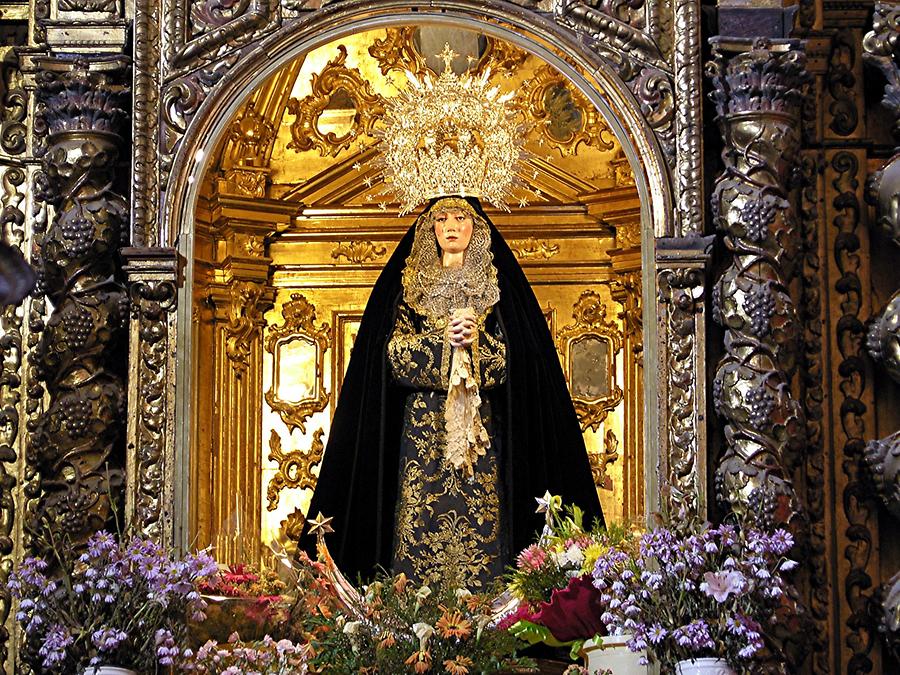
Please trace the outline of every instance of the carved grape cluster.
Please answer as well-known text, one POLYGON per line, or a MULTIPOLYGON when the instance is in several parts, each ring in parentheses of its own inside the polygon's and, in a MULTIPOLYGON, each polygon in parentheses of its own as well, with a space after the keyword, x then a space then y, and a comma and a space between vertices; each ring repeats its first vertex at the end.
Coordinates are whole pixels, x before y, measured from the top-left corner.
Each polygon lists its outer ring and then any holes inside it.
POLYGON ((92 409, 91 403, 84 399, 76 398, 70 398, 61 402, 63 420, 66 429, 71 437, 82 437, 86 435, 89 427, 92 409))
POLYGON ((751 426, 758 431, 762 431, 769 423, 771 414, 775 406, 775 400, 771 393, 763 386, 759 386, 749 390, 745 397, 745 403, 748 408, 748 421, 751 426))
POLYGON ((716 413, 722 416, 725 416, 725 387, 724 383, 720 377, 715 377, 713 381, 713 402, 716 413))
POLYGON ((87 341, 91 333, 93 326, 91 314, 79 306, 73 306, 65 311, 62 318, 66 336, 70 348, 76 349, 83 346, 87 341))
POLYGON ((764 241, 768 236, 768 227, 775 217, 777 209, 773 201, 764 199, 759 199, 748 201, 741 210, 741 219, 748 237, 751 240, 758 243, 764 241))
POLYGON ((778 505, 778 497, 774 489, 769 486, 762 486, 753 490, 749 495, 747 507, 749 512, 753 517, 753 521, 759 527, 765 530, 773 530, 778 524, 775 517, 778 505))
POLYGON ((93 236, 93 223, 85 217, 82 212, 78 211, 72 214, 70 218, 62 218, 60 222, 60 229, 63 235, 70 242, 70 251, 73 256, 83 256, 91 250, 93 236))
POLYGON ((761 285, 753 288, 745 297, 743 305, 744 310, 750 318, 750 330, 756 337, 762 337, 769 333, 771 320, 776 308, 775 300, 768 286, 761 285))

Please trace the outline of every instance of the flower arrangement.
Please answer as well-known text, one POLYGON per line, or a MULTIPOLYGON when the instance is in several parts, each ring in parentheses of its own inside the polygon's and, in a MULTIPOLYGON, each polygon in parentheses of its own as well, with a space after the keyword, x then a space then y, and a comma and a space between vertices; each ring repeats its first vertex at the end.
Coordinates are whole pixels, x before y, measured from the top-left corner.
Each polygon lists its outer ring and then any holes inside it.
POLYGON ((289 611, 289 602, 283 595, 287 587, 274 570, 257 568, 247 564, 238 564, 225 567, 214 577, 208 580, 201 588, 208 605, 206 620, 201 624, 192 626, 191 636, 195 645, 208 640, 226 642, 234 631, 253 642, 261 640, 287 618, 289 611))
POLYGON ((305 568, 300 571, 300 586, 305 592, 298 597, 293 619, 297 639, 309 645, 309 672, 383 673, 393 675, 404 673, 447 673, 451 675, 465 675, 469 673, 495 673, 514 668, 533 665, 529 660, 516 657, 516 650, 524 644, 514 636, 496 628, 490 599, 461 589, 434 593, 429 586, 415 586, 402 574, 377 580, 363 589, 363 602, 357 613, 345 613, 321 565, 299 554, 297 565, 305 568))
POLYGON ((591 576, 596 560, 613 546, 622 551, 633 547, 637 539, 632 530, 622 525, 611 525, 605 529, 595 522, 588 530, 583 523, 583 512, 575 505, 563 505, 561 499, 548 493, 538 500, 538 511, 546 513, 546 524, 538 542, 521 551, 508 578, 508 589, 519 604, 515 611, 504 618, 501 626, 532 642, 544 642, 553 646, 570 645, 575 655, 583 642, 599 634, 606 635, 607 628, 599 618, 606 608, 591 576))
POLYGON ((260 641, 242 641, 237 633, 233 633, 224 646, 214 641, 208 641, 189 659, 182 666, 182 670, 209 675, 242 675, 246 673, 254 673, 258 675, 301 675, 308 672, 306 662, 307 647, 284 639, 277 641, 267 635, 260 641))
POLYGON ((592 574, 594 582, 608 608, 601 617, 608 630, 634 633, 628 647, 634 651, 646 649, 651 659, 670 667, 679 661, 707 657, 722 658, 735 668, 748 663, 763 646, 763 626, 786 595, 787 585, 782 575, 797 565, 784 557, 794 543, 787 530, 778 529, 771 533, 746 525, 742 527, 728 524, 717 527, 687 523, 674 527, 659 527, 641 536, 638 555, 613 547, 597 558, 592 574))
POLYGON ((238 564, 225 567, 220 573, 203 584, 201 591, 206 594, 223 596, 267 599, 271 601, 278 600, 285 591, 286 586, 275 571, 270 569, 256 569, 254 565, 244 564, 238 564))
POLYGON ((8 589, 19 602, 16 618, 23 627, 25 639, 22 659, 41 672, 75 673, 86 667, 101 665, 116 665, 141 671, 154 670, 157 664, 172 665, 185 655, 181 646, 187 629, 187 618, 201 619, 206 606, 198 591, 200 584, 217 572, 216 562, 204 551, 179 558, 152 540, 136 536, 123 544, 108 532, 101 531, 91 537, 80 555, 71 543, 50 537, 51 545, 49 558, 29 557, 9 576, 8 589))

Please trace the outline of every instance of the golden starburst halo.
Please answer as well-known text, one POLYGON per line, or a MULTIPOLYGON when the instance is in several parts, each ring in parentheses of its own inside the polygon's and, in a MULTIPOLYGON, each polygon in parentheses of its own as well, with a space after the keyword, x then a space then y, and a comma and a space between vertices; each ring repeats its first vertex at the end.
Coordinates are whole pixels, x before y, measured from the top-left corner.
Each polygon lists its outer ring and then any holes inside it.
POLYGON ((434 197, 453 195, 478 197, 505 211, 527 156, 523 148, 526 129, 516 121, 516 111, 512 104, 513 93, 501 94, 498 87, 489 85, 490 68, 477 77, 467 72, 458 77, 449 66, 456 55, 447 43, 440 56, 445 62, 444 72, 436 78, 427 73, 423 79, 407 71, 409 86, 385 104, 384 127, 376 133, 381 139, 379 164, 383 170, 387 190, 399 200, 401 216, 434 197))

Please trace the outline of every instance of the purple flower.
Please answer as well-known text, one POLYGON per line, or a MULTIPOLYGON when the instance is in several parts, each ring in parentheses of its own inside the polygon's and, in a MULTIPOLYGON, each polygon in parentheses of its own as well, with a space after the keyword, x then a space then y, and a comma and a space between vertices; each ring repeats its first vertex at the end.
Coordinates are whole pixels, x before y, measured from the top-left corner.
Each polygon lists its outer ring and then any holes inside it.
POLYGON ((39 655, 43 658, 42 665, 45 669, 51 670, 66 659, 66 650, 74 641, 73 637, 66 628, 58 624, 53 626, 47 634, 39 649, 39 655))
POLYGON ((100 650, 110 652, 115 650, 129 636, 124 631, 108 627, 96 630, 91 636, 92 643, 100 650))

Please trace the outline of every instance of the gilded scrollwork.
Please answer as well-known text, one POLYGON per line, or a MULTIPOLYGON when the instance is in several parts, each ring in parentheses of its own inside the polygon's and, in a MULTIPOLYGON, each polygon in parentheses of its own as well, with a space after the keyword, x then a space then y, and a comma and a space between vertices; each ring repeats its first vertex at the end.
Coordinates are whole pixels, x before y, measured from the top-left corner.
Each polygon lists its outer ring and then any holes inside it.
POLYGON ((602 150, 611 150, 617 145, 608 126, 598 110, 553 67, 546 65, 538 70, 519 94, 519 104, 530 120, 534 120, 542 139, 557 148, 564 155, 573 155, 581 143, 602 150))
POLYGON ((272 387, 265 393, 265 400, 291 430, 299 428, 302 433, 306 432, 306 420, 312 415, 325 409, 329 401, 329 394, 324 385, 324 357, 331 341, 329 323, 316 327, 316 308, 302 294, 293 293, 282 309, 283 325, 271 327, 265 340, 265 348, 274 358, 274 373, 272 387), (293 380, 298 381, 307 392, 295 400, 286 400, 280 397, 281 386, 287 378, 282 368, 282 350, 288 349, 295 341, 300 348, 307 347, 314 351, 305 367, 291 374, 293 380))
POLYGON ((209 92, 225 75, 237 60, 237 56, 232 55, 166 84, 161 92, 162 128, 158 162, 159 170, 159 185, 165 188, 178 149, 192 119, 209 92))
POLYGON ((679 221, 676 226, 679 236, 687 236, 692 233, 699 234, 704 232, 703 214, 705 210, 703 202, 702 157, 702 110, 701 33, 700 0, 679 0, 675 3, 674 90, 678 103, 675 114, 676 161, 675 186, 679 221))
POLYGON ((713 193, 713 216, 733 259, 713 289, 713 316, 726 330, 724 358, 720 361, 713 384, 714 408, 725 420, 727 445, 716 472, 717 498, 737 511, 748 510, 763 492, 777 500, 776 521, 800 527, 802 510, 791 480, 791 470, 805 446, 806 432, 803 410, 790 389, 798 355, 799 326, 796 309, 788 288, 800 257, 799 227, 788 194, 787 182, 797 160, 801 108, 809 76, 797 41, 770 42, 758 39, 741 51, 727 53, 714 42, 714 58, 709 68, 720 127, 725 141, 725 169, 713 193))
POLYGON ((82 12, 88 14, 100 13, 107 14, 114 14, 118 11, 119 0, 58 0, 57 6, 60 11, 77 12, 82 12))
POLYGON ((131 243, 136 246, 158 245, 158 201, 159 171, 158 150, 160 89, 161 85, 160 60, 160 3, 155 0, 134 0, 134 67, 132 181, 132 203, 131 243))
POLYGON ((233 159, 240 163, 248 163, 252 166, 254 162, 260 162, 264 152, 274 139, 276 131, 273 124, 266 117, 256 110, 255 102, 251 100, 245 107, 238 117, 231 125, 228 132, 229 139, 232 143, 232 151, 233 159))
POLYGON ((132 508, 132 525, 145 535, 164 542, 169 536, 165 504, 172 486, 166 483, 170 468, 166 464, 167 432, 172 428, 169 416, 168 381, 172 373, 172 350, 171 317, 176 307, 177 290, 173 275, 155 274, 143 279, 138 268, 138 278, 129 287, 136 340, 133 345, 137 352, 137 367, 130 372, 132 392, 141 392, 134 403, 138 408, 135 417, 136 429, 131 443, 134 460, 128 486, 132 508))
POLYGON ((536 259, 550 259, 559 253, 560 249, 560 245, 547 240, 539 240, 534 237, 530 237, 523 240, 512 240, 508 242, 511 249, 515 256, 521 260, 536 259))
POLYGON ((126 92, 118 80, 124 73, 124 62, 115 58, 91 62, 44 59, 37 77, 44 126, 49 131, 47 152, 43 155, 47 199, 55 208, 55 216, 43 238, 41 283, 54 308, 41 336, 37 364, 50 399, 45 409, 30 436, 29 457, 40 473, 42 494, 36 517, 48 517, 78 540, 107 524, 123 482, 125 395, 121 361, 114 356, 125 336, 128 300, 117 273, 116 253, 127 233, 128 203, 117 191, 116 170, 121 137, 117 134, 128 115, 122 106, 126 92))
POLYGON ((525 62, 528 58, 528 53, 506 41, 487 36, 485 49, 478 61, 472 69, 473 74, 482 74, 488 67, 493 72, 503 72, 509 74, 515 73, 525 62))
POLYGON ((267 510, 272 511, 278 508, 280 494, 283 489, 315 489, 317 477, 313 472, 313 468, 320 463, 324 452, 324 444, 322 440, 325 431, 321 427, 313 433, 312 445, 305 451, 295 450, 286 453, 282 446, 281 438, 273 428, 270 435, 268 460, 277 463, 278 469, 274 476, 270 479, 267 489, 267 510))
POLYGON ((326 65, 322 72, 313 74, 310 94, 302 100, 291 98, 288 103, 288 112, 296 117, 291 126, 292 141, 286 146, 299 152, 315 149, 323 156, 335 157, 361 136, 371 134, 376 121, 384 115, 383 99, 375 93, 359 71, 345 67, 347 49, 339 44, 337 56, 326 65), (342 92, 346 95, 346 103, 351 103, 354 110, 351 126, 344 134, 338 135, 331 131, 323 133, 320 128, 320 116, 331 106, 334 98, 342 92))
POLYGON ((224 328, 226 336, 226 354, 234 369, 239 373, 246 371, 249 366, 251 350, 251 343, 263 320, 260 304, 265 290, 264 285, 248 281, 235 281, 230 288, 230 302, 228 308, 228 321, 224 328))
POLYGON ((605 434, 603 451, 595 452, 588 452, 588 456, 594 482, 597 488, 609 490, 613 489, 613 485, 612 480, 607 472, 607 467, 611 464, 616 462, 620 458, 619 445, 619 441, 612 429, 608 429, 605 434))
POLYGON ((0 111, 0 147, 6 153, 13 155, 21 154, 26 148, 26 136, 27 132, 26 121, 28 110, 27 95, 22 85, 20 72, 6 63, 6 57, 12 53, 0 50, 0 92, 4 92, 2 107, 0 111))
POLYGON ((664 483, 669 510, 673 513, 700 514, 704 507, 702 496, 706 489, 699 483, 703 462, 699 452, 696 419, 698 392, 696 367, 697 341, 696 322, 702 311, 704 298, 705 269, 696 267, 676 267, 662 270, 657 274, 658 302, 665 310, 667 353, 664 362, 668 403, 667 455, 662 463, 662 474, 659 479, 664 483))
POLYGON ((385 256, 387 252, 387 247, 382 245, 377 245, 371 241, 360 241, 340 242, 335 246, 331 252, 331 258, 340 261, 341 258, 345 258, 347 262, 354 264, 362 264, 369 261, 377 260, 385 256))
MULTIPOLYGON (((644 7, 644 2, 631 3, 625 2, 601 3, 597 6, 578 0, 560 0, 552 5, 557 22, 578 32, 587 34, 594 42, 595 49, 615 67, 619 75, 628 85, 640 104, 642 113, 659 140, 667 161, 672 169, 676 166, 675 84, 672 78, 671 64, 667 63, 653 32, 645 32, 645 19, 639 14, 628 14, 630 22, 622 19, 617 12, 628 5, 629 10, 644 7)), ((678 122, 679 141, 686 143, 677 161, 686 163, 679 166, 682 176, 680 184, 687 189, 687 203, 692 209, 686 216, 691 223, 703 216, 699 204, 691 202, 697 182, 689 182, 700 170, 698 113, 681 112, 678 122)), ((699 86, 699 29, 690 17, 696 17, 695 0, 686 1, 678 7, 680 21, 676 21, 675 43, 681 45, 683 68, 678 72, 683 81, 699 86)))
POLYGON ((574 322, 560 329, 557 338, 557 343, 571 391, 573 403, 583 430, 589 428, 596 432, 609 413, 623 400, 624 392, 616 382, 616 358, 622 347, 622 334, 615 322, 607 319, 607 307, 601 296, 594 291, 585 290, 574 305, 572 315, 574 322))
POLYGON ((375 40, 368 50, 369 54, 378 62, 381 73, 385 75, 394 70, 411 72, 422 78, 429 70, 424 60, 415 47, 414 40, 415 28, 411 26, 403 27, 390 27, 386 29, 384 38, 375 40))
MULTIPOLYGON (((14 491, 18 481, 14 473, 7 468, 7 464, 16 464, 20 459, 20 407, 22 402, 23 332, 24 317, 21 308, 8 306, 0 310, 0 425, 0 544, 0 626, 5 626, 12 607, 12 599, 7 584, 14 562, 14 530, 21 516, 17 513, 14 491)), ((26 175, 19 167, 7 167, 2 176, 2 192, 0 196, 0 226, 5 241, 21 246, 25 236, 25 215, 24 211, 26 175)), ((9 649, 6 639, 0 639, 0 665, 6 664, 9 649)))

